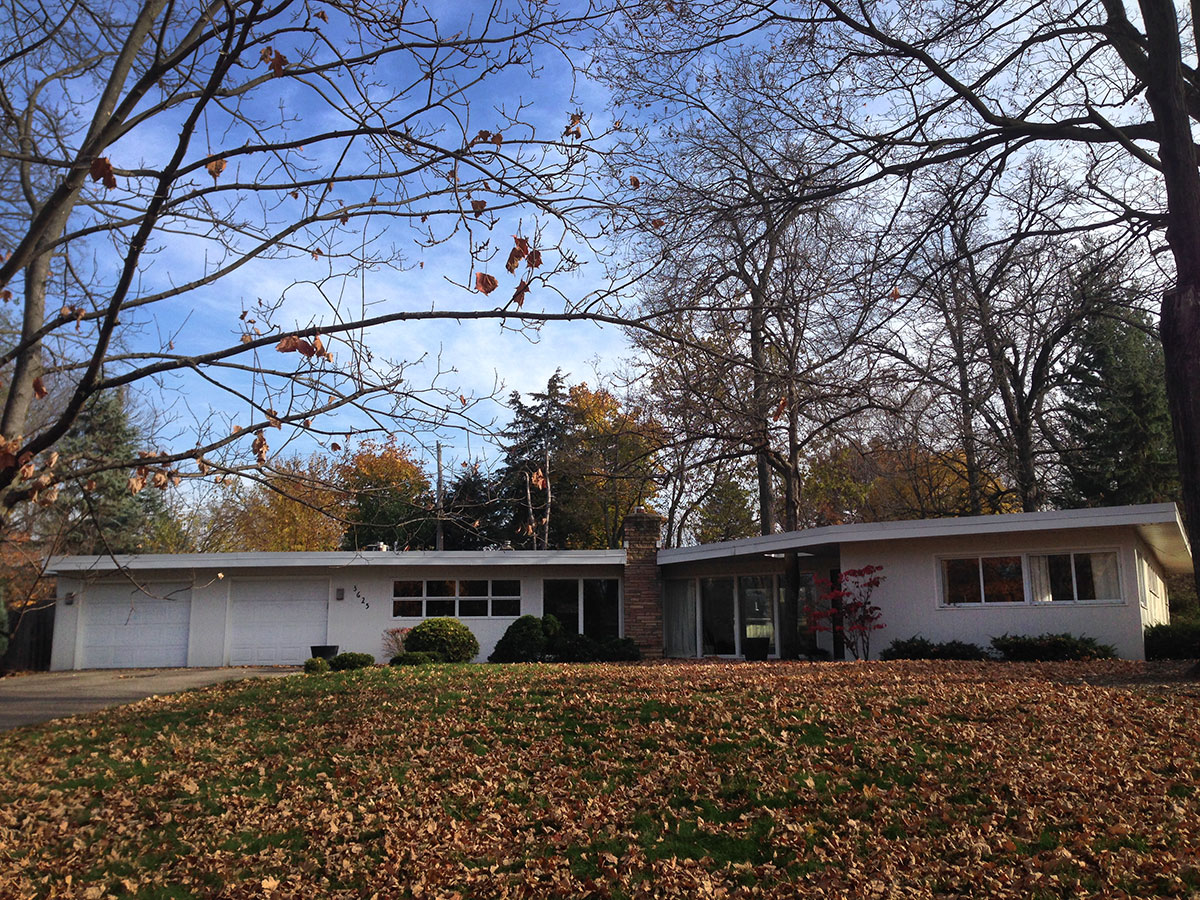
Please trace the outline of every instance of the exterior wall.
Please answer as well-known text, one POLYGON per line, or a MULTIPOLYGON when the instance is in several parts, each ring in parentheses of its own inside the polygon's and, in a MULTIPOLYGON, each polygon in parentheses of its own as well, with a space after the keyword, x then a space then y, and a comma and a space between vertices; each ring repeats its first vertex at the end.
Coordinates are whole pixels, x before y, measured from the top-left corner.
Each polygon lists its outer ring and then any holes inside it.
MULTIPOLYGON (((218 578, 216 571, 165 569, 141 576, 145 581, 192 584, 187 666, 216 667, 230 664, 234 583, 243 588, 254 581, 275 585, 291 580, 306 588, 329 593, 326 643, 339 645, 340 651, 371 652, 380 663, 388 661, 381 645, 385 630, 416 626, 422 618, 392 618, 393 583, 396 579, 435 580, 454 578, 487 579, 516 579, 521 581, 521 614, 542 615, 543 605, 543 579, 622 578, 620 565, 563 566, 559 565, 490 567, 358 567, 311 570, 269 569, 244 570, 218 578)), ((81 667, 86 614, 80 615, 86 605, 88 591, 124 590, 130 582, 122 577, 103 579, 86 584, 77 578, 59 577, 51 668, 56 671, 81 667), (76 595, 69 606, 65 599, 71 591, 76 595)), ((465 617, 461 620, 469 626, 481 644, 477 661, 485 661, 515 617, 465 617)))
POLYGON ((1146 547, 1139 541, 1137 552, 1139 587, 1143 627, 1169 623, 1170 619, 1168 590, 1164 578, 1163 570, 1146 547))
POLYGON ((57 580, 57 596, 50 667, 51 671, 67 670, 75 668, 76 646, 79 635, 78 631, 80 603, 79 598, 82 592, 82 583, 77 579, 61 576, 57 580), (68 596, 71 600, 69 606, 67 600, 68 596))
MULTIPOLYGON (((380 662, 387 662, 382 647, 383 634, 388 629, 413 627, 423 620, 417 617, 392 618, 393 581, 399 578, 415 580, 434 580, 455 577, 478 579, 518 579, 522 582, 520 614, 541 616, 543 611, 543 579, 606 578, 621 578, 621 567, 587 567, 544 566, 519 568, 495 568, 473 567, 468 571, 427 568, 407 568, 403 570, 346 570, 333 572, 331 592, 335 598, 339 588, 344 589, 344 600, 331 600, 329 620, 329 643, 339 645, 340 651, 372 652, 380 662)), ((465 617, 460 620, 468 625, 481 645, 476 661, 484 662, 494 649, 496 643, 516 617, 465 617)))
POLYGON ((842 570, 881 565, 886 581, 875 591, 872 599, 881 609, 884 628, 872 637, 873 658, 893 641, 919 635, 934 641, 961 640, 988 647, 992 637, 1007 633, 1032 635, 1065 632, 1092 637, 1115 646, 1119 656, 1129 659, 1144 659, 1139 578, 1135 555, 1137 540, 1131 528, 1096 529, 880 542, 849 543, 842 546, 841 563, 842 570), (1030 603, 1022 605, 964 605, 949 607, 940 605, 940 559, 947 556, 1035 553, 1116 549, 1123 601, 1116 603, 1030 603))

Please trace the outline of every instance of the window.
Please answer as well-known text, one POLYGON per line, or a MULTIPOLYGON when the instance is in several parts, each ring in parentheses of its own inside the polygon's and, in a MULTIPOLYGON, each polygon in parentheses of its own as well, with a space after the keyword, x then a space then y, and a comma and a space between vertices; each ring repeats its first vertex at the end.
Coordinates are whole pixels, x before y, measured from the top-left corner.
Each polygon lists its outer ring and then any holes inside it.
POLYGON ((942 596, 946 606, 985 604, 1112 602, 1122 602, 1117 551, 1084 552, 973 557, 941 560, 942 596))
POLYGON ((600 641, 608 640, 619 636, 620 626, 620 589, 618 579, 545 579, 543 583, 543 615, 552 615, 558 620, 567 634, 581 633, 600 641))
POLYGON ((1116 551, 1035 555, 1029 557, 1032 597, 1035 602, 1056 602, 1121 601, 1116 551))
POLYGON ((947 605, 987 603, 1023 603, 1025 598, 1022 558, 1018 556, 995 556, 942 560, 942 569, 944 596, 947 605))
POLYGON ((520 615, 521 595, 521 582, 517 579, 490 580, 484 579, 466 579, 462 580, 398 580, 394 582, 392 614, 394 618, 412 618, 445 616, 467 618, 494 617, 516 617, 520 615))

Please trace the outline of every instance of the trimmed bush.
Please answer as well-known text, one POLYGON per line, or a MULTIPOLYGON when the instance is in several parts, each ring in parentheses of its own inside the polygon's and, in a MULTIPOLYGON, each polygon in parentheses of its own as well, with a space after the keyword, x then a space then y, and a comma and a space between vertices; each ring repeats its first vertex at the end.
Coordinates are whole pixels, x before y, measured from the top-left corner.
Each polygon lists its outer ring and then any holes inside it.
POLYGON ((429 652, 406 651, 393 657, 390 661, 390 665, 395 666, 416 666, 442 662, 442 658, 438 654, 429 652))
POLYGON ((954 640, 943 642, 933 642, 918 635, 908 639, 895 640, 880 653, 881 660, 985 660, 991 658, 991 654, 985 649, 976 644, 954 640))
POLYGON ((1145 654, 1147 659, 1200 659, 1200 623, 1192 622, 1154 625, 1146 629, 1144 633, 1145 654))
POLYGON ((585 635, 572 633, 564 635, 556 642, 554 649, 555 658, 561 662, 594 662, 600 659, 600 644, 594 639, 585 635))
POLYGON ((366 668, 374 665, 375 659, 373 654, 357 652, 345 652, 339 654, 329 661, 330 668, 335 671, 345 671, 366 668))
POLYGON ((1110 659, 1115 657, 1115 647, 1101 644, 1094 638, 1083 636, 1075 636, 1068 633, 1054 634, 1047 633, 1036 636, 1012 636, 1007 634, 991 639, 991 645, 1005 661, 1060 661, 1110 659))
POLYGON ((329 661, 323 658, 317 657, 311 657, 304 663, 304 671, 309 674, 320 674, 329 672, 331 667, 329 661))
POLYGON ((630 661, 639 661, 642 657, 641 650, 633 639, 627 637, 611 639, 601 644, 599 652, 599 660, 607 662, 630 661))
POLYGON ((426 652, 438 654, 447 662, 468 662, 479 654, 479 642, 467 626, 458 620, 450 617, 439 617, 424 620, 412 629, 405 638, 405 647, 407 652, 426 652))
POLYGON ((541 660, 546 655, 547 641, 542 619, 530 615, 523 615, 516 619, 509 627, 497 643, 493 653, 489 657, 489 663, 533 662, 541 660))

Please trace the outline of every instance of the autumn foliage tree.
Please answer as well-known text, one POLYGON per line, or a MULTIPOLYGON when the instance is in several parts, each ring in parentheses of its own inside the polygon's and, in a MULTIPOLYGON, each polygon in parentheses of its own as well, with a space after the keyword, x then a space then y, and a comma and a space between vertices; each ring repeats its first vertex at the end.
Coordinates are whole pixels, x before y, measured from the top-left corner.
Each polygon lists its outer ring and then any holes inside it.
POLYGON ((252 480, 235 483, 230 477, 228 488, 210 501, 226 507, 218 543, 209 545, 206 549, 225 551, 326 551, 339 549, 345 531, 349 497, 347 492, 337 487, 339 467, 337 462, 321 452, 305 458, 297 457, 273 460, 252 480))

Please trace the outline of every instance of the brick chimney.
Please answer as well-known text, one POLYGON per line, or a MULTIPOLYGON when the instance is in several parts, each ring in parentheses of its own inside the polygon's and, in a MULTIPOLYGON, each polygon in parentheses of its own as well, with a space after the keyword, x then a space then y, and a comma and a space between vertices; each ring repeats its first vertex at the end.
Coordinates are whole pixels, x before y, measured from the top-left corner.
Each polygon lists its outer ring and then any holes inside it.
POLYGON ((664 629, 663 618, 662 586, 657 561, 657 552, 660 541, 662 518, 639 506, 623 520, 623 528, 626 557, 624 572, 624 634, 638 644, 644 656, 648 658, 661 658, 663 654, 664 629))

